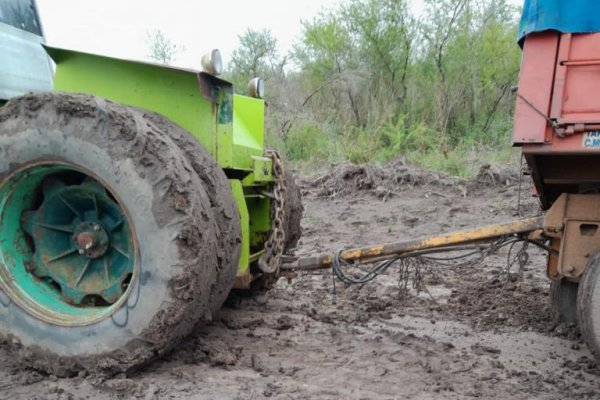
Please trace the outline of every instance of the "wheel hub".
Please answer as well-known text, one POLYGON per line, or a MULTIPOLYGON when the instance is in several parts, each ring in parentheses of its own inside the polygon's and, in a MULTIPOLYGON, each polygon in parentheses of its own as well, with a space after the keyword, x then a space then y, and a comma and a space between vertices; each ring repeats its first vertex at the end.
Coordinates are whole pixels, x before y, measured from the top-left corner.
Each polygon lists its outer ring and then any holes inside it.
POLYGON ((82 223, 76 228, 73 236, 74 244, 78 250, 78 254, 90 258, 95 259, 105 255, 109 247, 110 243, 109 236, 105 229, 97 222, 88 221, 82 223))
POLYGON ((64 301, 72 305, 89 307, 113 304, 126 292, 133 271, 134 257, 131 231, 125 216, 119 206, 100 183, 87 176, 80 184, 69 184, 74 178, 67 176, 58 177, 50 176, 44 180, 41 186, 41 201, 36 209, 23 212, 21 218, 23 228, 29 236, 33 251, 33 264, 28 266, 28 271, 38 279, 48 281, 64 301))

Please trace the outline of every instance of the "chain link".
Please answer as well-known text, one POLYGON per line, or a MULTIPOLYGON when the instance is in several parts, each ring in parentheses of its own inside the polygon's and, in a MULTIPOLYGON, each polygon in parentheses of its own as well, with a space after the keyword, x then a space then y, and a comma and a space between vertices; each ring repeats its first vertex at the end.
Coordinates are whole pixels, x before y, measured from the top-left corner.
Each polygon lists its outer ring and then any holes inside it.
POLYGON ((287 194, 287 188, 285 180, 283 162, 279 154, 275 151, 271 150, 266 150, 265 155, 273 160, 273 169, 274 181, 273 190, 274 200, 271 201, 271 213, 272 227, 271 232, 265 246, 265 253, 258 259, 258 265, 261 271, 268 276, 276 279, 278 277, 281 264, 281 259, 285 250, 286 230, 285 223, 286 220, 285 209, 287 194))

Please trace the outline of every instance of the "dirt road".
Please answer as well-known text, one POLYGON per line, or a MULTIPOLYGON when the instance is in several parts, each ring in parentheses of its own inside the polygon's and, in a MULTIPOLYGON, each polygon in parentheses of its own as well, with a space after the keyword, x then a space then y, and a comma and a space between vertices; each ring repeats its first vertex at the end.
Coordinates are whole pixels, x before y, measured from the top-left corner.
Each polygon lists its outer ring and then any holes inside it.
MULTIPOLYGON (((332 279, 330 271, 299 275, 290 283, 281 279, 272 292, 234 300, 211 325, 198 328, 191 338, 165 358, 132 375, 110 378, 83 376, 70 379, 59 379, 21 368, 0 350, 0 399, 265 399, 458 399, 479 398, 518 399, 600 399, 600 371, 574 328, 554 323, 548 305, 549 285, 544 275, 544 254, 532 248, 525 266, 515 265, 507 276, 508 247, 498 254, 471 266, 438 267, 425 264, 409 267, 407 275, 394 268, 368 285, 347 287, 338 282, 335 303, 332 294, 332 279), (421 291, 415 290, 414 283, 422 283, 421 291)), ((302 180, 305 207, 304 236, 296 253, 302 254, 339 249, 348 244, 359 245, 409 238, 460 228, 502 221, 517 217, 518 178, 509 172, 486 169, 476 181, 465 182, 393 163, 385 169, 341 166, 302 180)), ((537 208, 524 183, 521 216, 537 215, 537 208)))

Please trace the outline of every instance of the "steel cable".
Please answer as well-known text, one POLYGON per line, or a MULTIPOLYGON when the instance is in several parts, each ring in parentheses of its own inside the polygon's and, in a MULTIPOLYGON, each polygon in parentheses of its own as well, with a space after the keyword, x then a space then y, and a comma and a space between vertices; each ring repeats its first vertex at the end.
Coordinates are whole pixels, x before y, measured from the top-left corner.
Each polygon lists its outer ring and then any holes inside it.
POLYGON ((431 264, 446 267, 459 268, 476 264, 481 262, 486 258, 497 253, 502 248, 510 246, 507 262, 508 266, 519 263, 521 270, 529 258, 527 251, 529 244, 533 244, 544 250, 549 251, 548 247, 542 243, 517 236, 504 236, 484 248, 480 247, 468 253, 449 257, 432 257, 427 254, 465 250, 463 248, 440 248, 413 252, 385 260, 368 267, 356 264, 350 264, 341 258, 342 250, 338 251, 333 258, 332 267, 332 276, 334 287, 336 278, 348 285, 366 284, 385 272, 398 261, 406 261, 410 259, 417 261, 420 265, 431 264), (523 243, 522 248, 513 256, 514 246, 518 243, 523 243), (349 272, 347 267, 354 267, 360 271, 349 272))

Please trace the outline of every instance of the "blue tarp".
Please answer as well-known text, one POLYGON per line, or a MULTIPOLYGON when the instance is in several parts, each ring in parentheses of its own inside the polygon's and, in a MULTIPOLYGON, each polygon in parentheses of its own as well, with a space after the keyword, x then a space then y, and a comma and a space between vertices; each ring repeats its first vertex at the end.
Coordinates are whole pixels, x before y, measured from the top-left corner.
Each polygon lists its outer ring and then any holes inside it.
POLYGON ((523 8, 523 12, 519 30, 519 42, 522 43, 523 38, 530 33, 548 30, 555 30, 566 33, 581 33, 600 32, 600 0, 525 0, 523 8))

